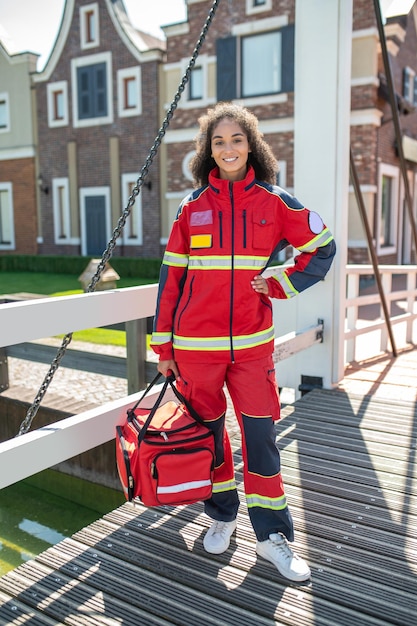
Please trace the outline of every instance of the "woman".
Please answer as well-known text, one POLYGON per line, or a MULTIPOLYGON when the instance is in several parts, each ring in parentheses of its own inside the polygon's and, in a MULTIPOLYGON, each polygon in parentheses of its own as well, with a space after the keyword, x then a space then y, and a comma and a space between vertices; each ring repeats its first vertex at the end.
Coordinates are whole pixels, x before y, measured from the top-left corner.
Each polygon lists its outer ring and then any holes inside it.
POLYGON ((205 502, 205 512, 213 521, 203 541, 206 552, 219 554, 227 550, 235 528, 239 501, 235 482, 232 453, 225 423, 226 401, 223 389, 226 384, 231 397, 242 434, 242 452, 244 464, 244 486, 250 519, 257 538, 256 552, 273 563, 282 575, 294 581, 307 580, 311 574, 307 563, 292 551, 288 543, 294 540, 293 521, 287 505, 280 469, 280 455, 275 443, 274 421, 279 419, 280 408, 272 355, 274 344, 271 297, 287 299, 323 279, 330 267, 335 251, 333 237, 317 214, 308 210, 284 190, 275 186, 277 161, 258 128, 257 118, 244 107, 220 102, 199 120, 200 126, 196 152, 190 167, 198 188, 185 198, 180 206, 171 232, 162 264, 152 346, 159 357, 158 370, 166 377, 171 371, 176 377, 178 388, 214 431, 216 443, 216 464, 212 497, 205 502), (278 267, 275 276, 265 279, 261 275, 278 250, 290 244, 300 251, 293 266, 278 267))

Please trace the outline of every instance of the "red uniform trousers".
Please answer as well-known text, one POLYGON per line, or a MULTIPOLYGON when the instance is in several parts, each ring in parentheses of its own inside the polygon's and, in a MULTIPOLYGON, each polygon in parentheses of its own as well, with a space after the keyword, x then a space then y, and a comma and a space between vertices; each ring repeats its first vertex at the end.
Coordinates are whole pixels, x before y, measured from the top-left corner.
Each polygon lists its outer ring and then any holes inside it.
POLYGON ((271 533, 282 532, 290 542, 294 540, 293 521, 287 505, 281 474, 280 455, 275 440, 274 421, 279 420, 280 406, 272 357, 238 363, 183 363, 176 353, 181 379, 178 388, 215 433, 216 449, 216 462, 212 497, 205 502, 205 511, 213 520, 230 521, 235 519, 239 505, 239 499, 235 481, 233 457, 228 434, 225 427, 226 399, 223 389, 225 384, 231 397, 242 436, 242 448, 244 487, 250 519, 258 541, 265 541, 271 533))

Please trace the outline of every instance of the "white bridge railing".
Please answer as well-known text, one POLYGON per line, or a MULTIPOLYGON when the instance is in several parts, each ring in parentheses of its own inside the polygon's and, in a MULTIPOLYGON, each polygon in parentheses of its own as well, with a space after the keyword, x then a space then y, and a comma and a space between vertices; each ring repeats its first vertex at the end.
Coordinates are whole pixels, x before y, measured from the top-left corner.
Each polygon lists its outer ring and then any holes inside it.
MULTIPOLYGON (((124 289, 11 303, 0 305, 0 348, 69 332, 150 317, 154 314, 157 291, 157 284, 124 289)), ((116 425, 124 418, 127 408, 134 404, 142 392, 139 392, 38 429, 0 444, 0 489, 113 439, 116 425)), ((374 320, 363 320, 360 314, 362 306, 374 305, 378 308, 379 294, 361 294, 359 275, 372 275, 372 268, 365 266, 348 266, 347 327, 345 333, 349 355, 355 355, 356 346, 351 344, 366 333, 378 330, 382 333, 380 347, 386 349, 385 325, 377 311, 374 320)), ((406 342, 413 342, 413 330, 416 317, 416 266, 382 266, 381 271, 385 286, 391 289, 400 279, 407 282, 405 288, 394 292, 386 290, 388 299, 405 311, 391 320, 396 324, 406 323, 406 342)), ((281 360, 322 341, 323 324, 318 320, 311 327, 276 339, 274 360, 281 360)), ((160 386, 155 388, 155 395, 160 386)))
MULTIPOLYGON (((85 329, 150 317, 154 314, 157 294, 157 285, 149 285, 118 290, 106 291, 62 297, 43 298, 29 301, 0 304, 0 348, 28 341, 33 341, 47 337, 85 329)), ((124 418, 127 408, 133 405, 140 396, 141 391, 129 396, 27 433, 0 444, 0 489, 113 439, 115 434, 115 426, 124 418)), ((290 334, 276 340, 276 358, 282 359, 322 340, 322 325, 318 323, 302 332, 290 334)), ((155 389, 155 395, 160 388, 159 384, 155 389)))
MULTIPOLYGON (((347 265, 347 281, 345 331, 345 359, 346 363, 375 356, 378 352, 382 353, 392 349, 389 339, 389 335, 383 311, 381 300, 374 277, 374 271, 371 265, 347 265)), ((390 315, 390 321, 397 350, 417 343, 416 327, 417 311, 417 265, 379 265, 379 271, 384 295, 390 315)))

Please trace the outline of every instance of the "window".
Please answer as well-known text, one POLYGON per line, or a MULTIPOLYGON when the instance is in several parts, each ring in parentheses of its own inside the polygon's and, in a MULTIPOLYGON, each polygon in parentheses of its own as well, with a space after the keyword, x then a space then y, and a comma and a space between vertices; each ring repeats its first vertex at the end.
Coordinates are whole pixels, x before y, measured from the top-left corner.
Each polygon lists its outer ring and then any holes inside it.
POLYGON ((7 93, 0 93, 0 132, 10 132, 9 106, 9 101, 7 93))
MULTIPOLYGON (((141 193, 135 198, 135 202, 130 209, 130 214, 127 219, 123 234, 123 241, 125 245, 142 245, 142 194, 145 186, 141 186, 141 193)), ((126 208, 130 197, 137 181, 137 174, 122 174, 122 194, 123 208, 126 208)))
MULTIPOLYGON (((143 241, 142 228, 142 194, 147 192, 146 187, 142 185, 140 194, 136 197, 135 202, 131 208, 129 217, 127 219, 123 232, 123 242, 125 246, 134 245, 142 245, 143 241)), ((133 189, 137 181, 137 174, 130 173, 122 174, 122 197, 123 209, 126 208, 133 189)))
POLYGON ((11 250, 15 248, 14 233, 13 202, 12 201, 12 183, 0 183, 0 250, 11 250))
POLYGON ((140 115, 142 111, 141 80, 141 70, 139 66, 136 67, 123 69, 118 71, 117 75, 118 85, 118 113, 120 117, 125 117, 129 116, 140 115))
POLYGON ((68 105, 67 92, 68 94, 67 80, 54 83, 47 84, 48 121, 49 127, 60 127, 68 124, 68 105))
POLYGON ((264 32, 245 34, 225 38, 217 41, 217 99, 227 101, 239 98, 249 98, 289 92, 294 90, 294 25, 288 25, 281 28, 264 32))
POLYGON ((287 190, 286 183, 287 162, 285 161, 278 161, 278 170, 276 178, 276 183, 278 186, 287 190))
POLYGON ((249 15, 254 13, 258 13, 262 11, 271 10, 272 8, 272 0, 246 0, 246 13, 249 15))
POLYGON ((202 99, 204 95, 204 86, 203 79, 204 81, 203 68, 200 66, 192 69, 190 74, 189 85, 189 99, 191 100, 202 99))
POLYGON ((391 227, 393 210, 392 201, 393 180, 390 176, 383 175, 382 178, 381 203, 381 213, 379 235, 380 246, 385 247, 393 244, 391 237, 392 236, 391 227))
POLYGON ((78 111, 79 118, 82 119, 107 116, 107 104, 106 91, 107 87, 106 80, 106 68, 104 63, 100 63, 94 65, 78 68, 77 73, 77 78, 78 100, 79 104, 78 111))
POLYGON ((376 225, 376 239, 379 253, 395 251, 396 247, 397 221, 399 200, 398 195, 399 179, 398 168, 381 163, 379 175, 379 190, 378 207, 376 225))
POLYGON ((53 203, 54 225, 54 235, 56 244, 72 244, 71 238, 70 215, 69 188, 68 179, 66 178, 56 178, 52 180, 52 195, 53 203))
POLYGON ((80 44, 82 49, 86 49, 98 46, 100 42, 99 37, 99 13, 98 4, 94 3, 80 7, 80 37, 81 41, 80 44))
POLYGON ((405 67, 403 71, 403 95, 405 99, 413 105, 417 105, 417 78, 415 72, 409 67, 405 67))
MULTIPOLYGON (((202 108, 210 106, 216 102, 215 81, 213 80, 217 61, 215 55, 210 55, 200 54, 198 60, 198 65, 193 68, 190 73, 185 94, 186 97, 181 100, 179 106, 182 108, 202 108)), ((189 59, 184 57, 179 64, 170 64, 168 68, 166 66, 165 71, 172 72, 180 72, 182 76, 186 73, 189 59)), ((171 82, 171 78, 168 78, 169 82, 171 82)))
POLYGON ((242 63, 242 97, 265 95, 272 93, 279 93, 281 90, 281 34, 278 30, 274 32, 251 36, 243 38, 241 42, 242 49, 241 53, 242 63))
POLYGON ((113 122, 112 93, 111 66, 111 53, 108 52, 79 58, 72 60, 71 64, 72 68, 73 104, 74 116, 74 127, 89 126, 109 123, 113 122))

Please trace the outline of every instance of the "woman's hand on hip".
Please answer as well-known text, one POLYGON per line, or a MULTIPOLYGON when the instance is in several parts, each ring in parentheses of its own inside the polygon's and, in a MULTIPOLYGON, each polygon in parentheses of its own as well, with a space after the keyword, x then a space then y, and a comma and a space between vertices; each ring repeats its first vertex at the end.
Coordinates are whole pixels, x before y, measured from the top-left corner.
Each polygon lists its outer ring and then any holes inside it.
POLYGON ((269 294, 269 289, 267 281, 261 276, 260 275, 256 276, 255 276, 253 280, 251 281, 251 285, 255 292, 267 295, 269 294))

